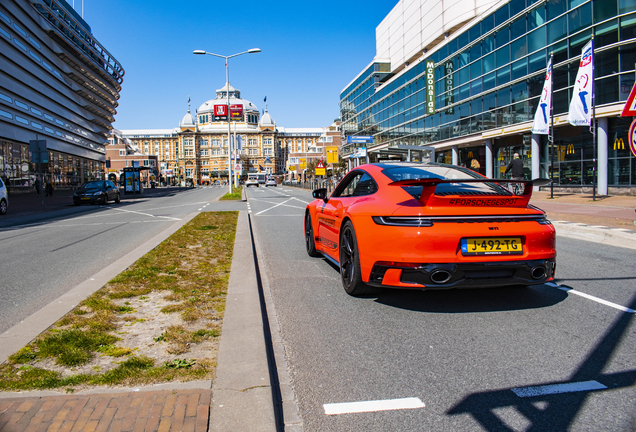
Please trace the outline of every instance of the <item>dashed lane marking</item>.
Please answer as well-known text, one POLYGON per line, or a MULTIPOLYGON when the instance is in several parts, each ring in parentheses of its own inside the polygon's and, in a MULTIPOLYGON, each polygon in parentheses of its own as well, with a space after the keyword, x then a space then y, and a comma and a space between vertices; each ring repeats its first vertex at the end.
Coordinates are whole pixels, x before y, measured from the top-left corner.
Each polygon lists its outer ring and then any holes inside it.
POLYGON ((409 398, 355 402, 339 403, 332 403, 323 405, 326 415, 336 415, 353 413, 372 412, 393 410, 425 408, 425 404, 420 399, 415 397, 409 398))
POLYGON ((606 386, 596 381, 584 381, 586 382, 565 383, 559 384, 545 385, 511 389, 517 396, 522 398, 554 394, 578 392, 586 391, 607 389, 606 386))
POLYGON ((569 293, 577 295, 607 306, 629 313, 636 313, 636 310, 604 300, 600 298, 581 292, 575 290, 567 287, 561 286, 557 284, 549 281, 546 285, 554 287, 569 293))

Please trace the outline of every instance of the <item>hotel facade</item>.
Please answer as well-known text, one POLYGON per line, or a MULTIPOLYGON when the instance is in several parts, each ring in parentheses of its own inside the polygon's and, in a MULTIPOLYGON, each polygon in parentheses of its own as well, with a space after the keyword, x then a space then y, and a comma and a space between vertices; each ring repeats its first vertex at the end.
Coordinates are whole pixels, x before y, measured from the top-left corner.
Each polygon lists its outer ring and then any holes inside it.
POLYGON ((527 179, 551 176, 557 188, 577 192, 591 192, 595 172, 598 194, 636 194, 636 159, 629 150, 628 131, 633 118, 619 116, 635 80, 636 48, 636 0, 477 0, 473 2, 428 0, 401 0, 376 28, 376 57, 343 90, 340 95, 343 153, 350 165, 392 159, 426 160, 468 166, 491 178, 503 178, 505 169, 515 153, 522 155, 527 179), (571 126, 566 120, 583 48, 593 36, 594 40, 595 111, 598 127, 596 147, 589 127, 571 126), (554 144, 550 146, 547 135, 532 134, 531 129, 551 53, 553 57, 554 144), (356 142, 356 137, 373 137, 368 143, 356 142))
POLYGON ((278 126, 266 108, 262 111, 252 102, 242 98, 240 90, 227 83, 216 91, 216 97, 205 102, 193 114, 190 107, 177 127, 170 129, 141 129, 116 131, 110 141, 114 144, 116 135, 125 140, 128 146, 139 154, 156 156, 159 167, 156 172, 156 179, 167 184, 183 184, 193 181, 196 185, 228 180, 228 164, 232 161, 232 175, 245 176, 250 172, 263 172, 268 174, 282 176, 286 174, 291 177, 301 175, 304 169, 300 162, 326 157, 326 145, 339 145, 340 131, 338 122, 326 128, 287 128, 278 126), (229 124, 231 146, 228 146, 228 120, 229 124), (228 91, 230 104, 227 105, 228 91), (231 147, 232 158, 228 155, 231 147))
POLYGON ((114 120, 124 74, 122 66, 93 36, 89 25, 63 0, 3 0, 0 4, 0 174, 13 192, 30 189, 38 172, 38 159, 40 172, 52 181, 55 187, 74 187, 87 180, 103 178, 106 158, 105 148, 114 120), (41 160, 29 150, 32 140, 46 141, 46 151, 41 153, 41 160))

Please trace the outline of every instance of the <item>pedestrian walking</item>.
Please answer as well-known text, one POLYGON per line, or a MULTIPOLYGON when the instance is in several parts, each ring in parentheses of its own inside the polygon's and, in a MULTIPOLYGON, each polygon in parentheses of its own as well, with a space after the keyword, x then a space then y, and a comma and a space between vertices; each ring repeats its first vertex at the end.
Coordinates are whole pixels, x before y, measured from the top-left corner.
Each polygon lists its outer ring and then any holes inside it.
POLYGON ((53 193, 53 186, 50 178, 49 178, 46 183, 45 188, 45 195, 48 196, 52 197, 53 193))
POLYGON ((41 186, 39 178, 36 178, 35 183, 34 181, 34 186, 37 196, 41 195, 40 194, 40 188, 41 186))

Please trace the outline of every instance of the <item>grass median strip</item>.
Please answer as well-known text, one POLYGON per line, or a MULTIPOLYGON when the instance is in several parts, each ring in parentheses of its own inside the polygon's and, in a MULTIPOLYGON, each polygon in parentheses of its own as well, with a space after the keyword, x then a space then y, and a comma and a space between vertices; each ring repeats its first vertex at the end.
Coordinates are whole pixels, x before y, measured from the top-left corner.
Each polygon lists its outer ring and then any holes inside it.
POLYGON ((242 187, 233 187, 233 189, 232 193, 228 193, 219 198, 219 200, 241 200, 242 198, 242 187))
POLYGON ((238 212, 203 212, 83 302, 35 340, 10 357, 0 368, 0 390, 17 390, 65 388, 70 392, 88 386, 111 385, 134 385, 213 378, 216 365, 216 356, 227 292, 238 212))

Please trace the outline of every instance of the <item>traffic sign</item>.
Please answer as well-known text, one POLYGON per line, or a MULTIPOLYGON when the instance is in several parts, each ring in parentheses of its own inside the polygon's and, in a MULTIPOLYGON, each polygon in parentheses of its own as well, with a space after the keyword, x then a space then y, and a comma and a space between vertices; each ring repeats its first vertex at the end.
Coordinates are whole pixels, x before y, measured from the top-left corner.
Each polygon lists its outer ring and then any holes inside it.
POLYGON ((632 116, 636 116, 636 81, 628 97, 622 112, 621 115, 623 117, 632 116))
POLYGON ((629 129, 628 136, 628 140, 630 149, 633 155, 636 157, 636 118, 632 123, 629 129))
POLYGON ((372 143, 373 141, 373 137, 371 136, 347 136, 347 143, 372 143))
POLYGON ((338 147, 336 146, 327 146, 326 151, 327 149, 327 163, 337 163, 338 161, 338 147))
POLYGON ((317 175, 325 175, 325 167, 322 160, 319 160, 316 166, 315 173, 317 175))

